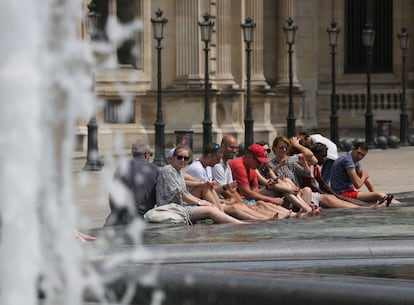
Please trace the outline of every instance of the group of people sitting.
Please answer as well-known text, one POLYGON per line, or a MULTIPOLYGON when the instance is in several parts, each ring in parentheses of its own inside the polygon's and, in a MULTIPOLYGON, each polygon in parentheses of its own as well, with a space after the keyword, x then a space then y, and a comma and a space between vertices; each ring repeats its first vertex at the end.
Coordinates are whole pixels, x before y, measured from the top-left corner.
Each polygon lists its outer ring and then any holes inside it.
POLYGON ((129 222, 135 217, 143 217, 146 212, 157 206, 176 203, 184 207, 193 223, 205 219, 210 219, 217 223, 240 223, 319 215, 323 208, 371 208, 386 207, 390 204, 399 202, 391 195, 376 191, 374 185, 367 172, 362 167, 360 162, 368 152, 368 146, 363 142, 355 143, 351 150, 339 157, 335 143, 318 134, 312 135, 304 133, 290 139, 283 136, 276 137, 271 146, 266 141, 258 142, 247 147, 242 155, 238 156, 239 147, 237 139, 231 135, 225 135, 220 143, 210 143, 204 147, 201 157, 188 164, 192 157, 190 147, 180 144, 170 150, 167 157, 167 165, 159 167, 149 161, 152 155, 151 147, 144 141, 140 140, 132 145, 132 158, 118 167, 114 175, 114 185, 110 193, 110 204, 111 212, 106 221, 106 225, 125 224, 129 222), (270 155, 273 150, 274 157, 270 159, 270 155), (359 190, 365 185, 367 190, 359 190))

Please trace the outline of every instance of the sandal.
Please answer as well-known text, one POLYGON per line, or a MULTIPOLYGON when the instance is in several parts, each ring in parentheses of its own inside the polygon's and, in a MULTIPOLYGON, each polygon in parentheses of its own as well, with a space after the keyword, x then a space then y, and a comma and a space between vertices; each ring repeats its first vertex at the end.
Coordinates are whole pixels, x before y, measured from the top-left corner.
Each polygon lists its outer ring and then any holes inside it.
POLYGON ((391 203, 394 197, 392 194, 387 194, 386 199, 386 206, 388 207, 391 203))

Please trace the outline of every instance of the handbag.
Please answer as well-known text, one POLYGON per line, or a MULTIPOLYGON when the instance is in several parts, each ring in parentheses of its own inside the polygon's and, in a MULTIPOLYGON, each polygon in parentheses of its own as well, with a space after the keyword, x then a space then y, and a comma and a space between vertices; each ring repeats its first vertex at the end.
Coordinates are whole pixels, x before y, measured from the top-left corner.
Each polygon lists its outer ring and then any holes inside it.
POLYGON ((179 204, 175 203, 165 204, 166 205, 157 206, 151 209, 144 214, 144 218, 146 222, 153 223, 167 223, 180 224, 184 223, 190 225, 192 224, 190 217, 186 208, 179 204))

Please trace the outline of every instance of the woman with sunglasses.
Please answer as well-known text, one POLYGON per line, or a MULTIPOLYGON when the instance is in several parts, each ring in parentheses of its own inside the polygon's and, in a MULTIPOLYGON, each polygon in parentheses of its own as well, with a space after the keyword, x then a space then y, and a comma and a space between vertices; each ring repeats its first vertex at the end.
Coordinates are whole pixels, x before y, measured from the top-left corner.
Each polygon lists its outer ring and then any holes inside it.
POLYGON ((206 200, 203 200, 195 196, 188 192, 181 170, 187 166, 187 162, 189 161, 191 152, 190 148, 184 145, 177 145, 177 147, 171 151, 171 155, 168 159, 168 164, 161 169, 159 174, 156 187, 157 203, 159 205, 163 205, 171 203, 177 203, 182 205, 186 208, 192 222, 208 218, 212 219, 215 223, 231 223, 242 224, 243 222, 226 214, 218 209, 214 204, 206 200))

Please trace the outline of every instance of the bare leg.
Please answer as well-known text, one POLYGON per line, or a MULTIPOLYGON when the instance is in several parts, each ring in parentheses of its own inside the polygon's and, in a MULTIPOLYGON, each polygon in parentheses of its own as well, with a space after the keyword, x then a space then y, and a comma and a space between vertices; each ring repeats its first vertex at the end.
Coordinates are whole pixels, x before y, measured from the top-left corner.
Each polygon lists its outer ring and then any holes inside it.
POLYGON ((311 204, 312 196, 312 191, 309 187, 305 187, 305 188, 300 189, 299 193, 299 197, 301 197, 306 203, 311 204))
POLYGON ((357 199, 360 200, 367 202, 375 202, 384 198, 386 195, 385 193, 375 192, 358 192, 357 199))
POLYGON ((214 203, 216 207, 222 211, 223 211, 223 208, 218 197, 216 192, 213 190, 207 187, 203 186, 199 186, 195 187, 192 187, 190 191, 191 194, 197 197, 213 203, 214 203))
POLYGON ((245 223, 231 216, 226 214, 218 209, 218 208, 211 206, 197 206, 191 218, 191 221, 197 221, 206 218, 211 218, 214 222, 219 223, 227 223, 241 224, 245 223))
POLYGON ((260 200, 256 202, 258 206, 260 206, 264 207, 264 208, 272 211, 278 213, 279 217, 279 219, 294 217, 296 215, 292 211, 285 208, 281 206, 276 205, 269 202, 265 202, 260 200))
POLYGON ((252 209, 247 205, 243 203, 234 203, 236 204, 225 205, 224 209, 225 213, 226 213, 238 219, 243 220, 264 220, 277 219, 277 213, 272 216, 274 217, 270 217, 264 213, 261 213, 260 211, 252 209))
POLYGON ((284 195, 287 200, 291 203, 297 208, 306 212, 310 212, 312 209, 310 205, 305 202, 302 198, 294 194, 290 194, 286 193, 284 195))

